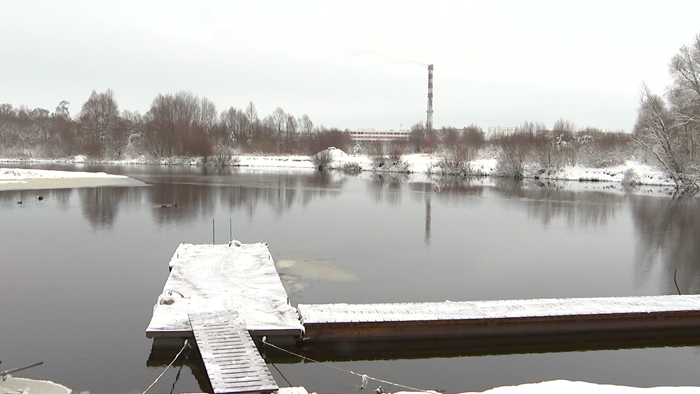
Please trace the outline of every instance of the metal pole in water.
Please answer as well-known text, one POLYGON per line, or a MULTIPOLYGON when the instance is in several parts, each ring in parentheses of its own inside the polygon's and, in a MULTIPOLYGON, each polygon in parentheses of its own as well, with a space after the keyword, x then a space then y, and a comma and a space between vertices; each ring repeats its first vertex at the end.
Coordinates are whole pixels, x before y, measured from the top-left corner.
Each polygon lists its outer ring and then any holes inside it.
POLYGON ((212 235, 213 239, 212 243, 214 246, 215 242, 215 227, 214 223, 215 219, 213 217, 212 222, 212 235))
POLYGON ((233 241, 232 240, 232 218, 230 218, 230 237, 229 242, 233 241))
POLYGON ((37 366, 43 364, 43 361, 35 363, 25 366, 11 369, 0 372, 0 375, 4 381, 5 375, 20 371, 37 366))

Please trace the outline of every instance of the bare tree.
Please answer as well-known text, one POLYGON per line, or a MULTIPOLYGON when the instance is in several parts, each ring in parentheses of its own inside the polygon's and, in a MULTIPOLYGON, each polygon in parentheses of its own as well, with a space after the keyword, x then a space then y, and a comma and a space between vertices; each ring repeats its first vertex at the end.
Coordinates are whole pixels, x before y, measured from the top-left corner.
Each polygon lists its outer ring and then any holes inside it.
POLYGON ((409 145, 415 153, 419 153, 423 148, 426 137, 425 128, 422 121, 420 121, 410 127, 409 141, 409 145))
POLYGON ((188 92, 179 92, 175 95, 158 95, 153 101, 149 110, 144 117, 146 122, 146 137, 144 142, 150 153, 160 157, 168 157, 178 155, 195 155, 207 157, 213 153, 213 146, 207 125, 202 123, 202 102, 195 96, 188 92))
POLYGON ((284 152, 286 150, 285 141, 286 143, 285 134, 285 128, 287 119, 287 115, 283 109, 279 107, 277 107, 272 114, 266 117, 263 122, 266 126, 272 130, 273 136, 278 149, 280 152, 284 152))
POLYGON ((670 74, 673 82, 669 90, 668 96, 675 119, 685 149, 691 161, 697 164, 698 156, 697 144, 700 133, 700 34, 697 34, 691 46, 683 46, 678 53, 672 59, 669 65, 670 74))
POLYGON ((246 136, 248 144, 252 143, 255 137, 257 126, 259 121, 257 111, 252 100, 246 108, 245 113, 247 121, 246 130, 246 136))
POLYGON ((215 104, 212 101, 205 97, 201 97, 199 104, 200 108, 199 115, 200 115, 198 120, 200 125, 201 125, 211 132, 216 125, 217 121, 217 112, 215 104))
POLYGON ((617 132, 605 132, 597 128, 591 127, 587 127, 577 133, 576 141, 577 149, 577 162, 584 165, 599 168, 620 165, 629 158, 632 152, 632 140, 630 134, 621 131, 617 132))
POLYGON ((81 129, 85 135, 90 136, 90 141, 85 141, 88 153, 101 156, 105 149, 113 140, 123 137, 120 135, 114 135, 119 123, 119 109, 112 90, 109 89, 103 93, 98 93, 93 90, 89 98, 83 105, 79 117, 81 125, 81 129))
POLYGON ((238 144, 245 143, 246 140, 245 135, 245 130, 247 129, 248 119, 243 111, 230 107, 229 109, 222 112, 220 116, 220 122, 225 131, 227 139, 230 144, 238 144))
POLYGON ((307 114, 303 114, 298 120, 299 130, 302 133, 312 133, 314 129, 314 127, 313 123, 307 114))
POLYGON ((288 153, 291 153, 296 148, 297 138, 297 133, 299 126, 295 117, 291 114, 287 114, 285 125, 285 145, 288 153))
POLYGON ((512 135, 499 138, 493 142, 499 149, 499 153, 497 158, 496 175, 518 179, 523 178, 525 170, 525 163, 530 151, 532 144, 533 135, 528 133, 516 133, 512 135))
POLYGON ((567 133, 571 134, 576 132, 576 127, 574 123, 568 120, 561 118, 554 122, 554 124, 552 128, 553 134, 558 135, 563 133, 567 133))
POLYGON ((673 116, 660 96, 652 94, 647 84, 642 84, 640 91, 638 117, 634 128, 635 140, 654 156, 668 176, 672 178, 677 188, 681 189, 686 181, 683 171, 682 161, 680 160, 678 149, 679 142, 673 128, 673 116))
POLYGON ((70 119, 70 114, 69 107, 70 103, 66 100, 62 100, 58 105, 55 110, 54 115, 56 117, 61 117, 65 119, 70 119))

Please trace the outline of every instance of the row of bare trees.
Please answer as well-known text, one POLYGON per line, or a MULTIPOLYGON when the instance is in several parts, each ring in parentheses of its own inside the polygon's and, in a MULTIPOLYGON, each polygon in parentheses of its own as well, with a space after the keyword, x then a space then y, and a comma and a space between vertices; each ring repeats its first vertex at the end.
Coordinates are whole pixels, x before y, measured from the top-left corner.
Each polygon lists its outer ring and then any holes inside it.
POLYGON ((495 149, 498 160, 497 169, 499 174, 518 178, 524 175, 526 166, 530 166, 541 172, 552 170, 557 170, 565 166, 579 165, 596 168, 603 168, 622 164, 636 155, 637 149, 630 133, 604 131, 590 127, 575 131, 570 130, 563 130, 555 126, 556 130, 538 130, 534 132, 517 132, 511 135, 489 140, 491 147, 495 149))
POLYGON ((278 108, 261 120, 252 101, 244 110, 231 107, 219 113, 211 100, 185 92, 156 96, 146 114, 120 110, 113 90, 100 93, 93 91, 76 116, 70 116, 68 101, 61 101, 52 113, 44 109, 13 108, 10 104, 0 104, 0 152, 3 156, 56 158, 82 154, 95 159, 121 159, 126 155, 160 158, 179 156, 208 157, 214 155, 230 156, 234 154, 251 152, 271 154, 313 154, 329 146, 347 149, 351 147, 349 135, 337 129, 328 129, 322 126, 316 127, 306 113, 298 118, 278 108))
POLYGON ((645 148, 646 153, 654 159, 674 181, 681 195, 697 193, 700 179, 700 155, 698 151, 700 139, 700 34, 697 34, 691 46, 683 46, 669 63, 669 71, 672 81, 664 96, 655 95, 645 83, 640 88, 640 105, 634 131, 635 140, 645 148))
MULTIPOLYGON (((523 177, 526 166, 534 167, 542 171, 578 164, 598 168, 621 164, 634 156, 636 148, 629 133, 604 131, 591 127, 579 129, 570 120, 558 119, 550 130, 543 122, 523 122, 512 134, 493 136, 487 140, 481 128, 473 124, 461 129, 450 127, 432 130, 425 130, 421 122, 412 126, 408 141, 399 146, 395 143, 387 144, 383 151, 438 153, 443 157, 435 170, 440 173, 455 175, 472 175, 476 173, 468 163, 480 157, 497 157, 499 161, 499 171, 503 176, 523 177)), ((374 155, 381 154, 382 150, 375 148, 366 153, 374 155)))

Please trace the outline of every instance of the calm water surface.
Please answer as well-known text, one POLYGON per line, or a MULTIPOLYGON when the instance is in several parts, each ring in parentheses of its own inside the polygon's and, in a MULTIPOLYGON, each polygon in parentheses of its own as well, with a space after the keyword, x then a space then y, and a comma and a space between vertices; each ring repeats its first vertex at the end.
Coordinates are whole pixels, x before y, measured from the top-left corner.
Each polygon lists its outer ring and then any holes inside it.
MULTIPOLYGON (((402 177, 369 175, 350 177, 340 174, 143 166, 88 166, 78 169, 124 174, 145 182, 150 186, 43 190, 44 201, 36 201, 37 191, 0 191, 0 357, 2 370, 42 360, 46 363, 19 375, 58 381, 81 393, 141 393, 162 371, 164 366, 147 367, 152 341, 144 336, 153 306, 168 275, 167 264, 179 242, 211 243, 214 229, 217 242, 228 242, 230 218, 234 237, 244 242, 267 241, 294 303, 426 301, 675 294, 674 269, 683 294, 700 293, 700 207, 696 200, 674 200, 656 195, 585 191, 581 185, 548 186, 481 180, 470 182, 439 182, 423 176, 402 177), (175 204, 179 207, 160 208, 162 204, 175 204)), ((332 365, 414 387, 455 392, 485 390, 496 386, 562 379, 637 386, 700 385, 700 353, 696 347, 652 348, 464 357, 337 362, 332 365)), ((313 363, 280 363, 270 367, 279 384, 305 385, 310 392, 359 392, 359 378, 313 363)), ((149 392, 160 393, 202 391, 190 367, 180 366, 170 369, 149 392)), ((42 166, 55 169, 72 169, 76 167, 42 166)))

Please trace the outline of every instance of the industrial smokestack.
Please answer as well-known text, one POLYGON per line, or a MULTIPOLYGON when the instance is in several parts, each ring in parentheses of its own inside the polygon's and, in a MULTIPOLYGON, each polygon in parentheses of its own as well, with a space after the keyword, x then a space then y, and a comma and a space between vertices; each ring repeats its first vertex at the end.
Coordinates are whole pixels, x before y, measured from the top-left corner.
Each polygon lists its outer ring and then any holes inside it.
POLYGON ((427 111, 427 115, 426 130, 433 130, 433 67, 432 63, 428 67, 428 96, 427 111))

